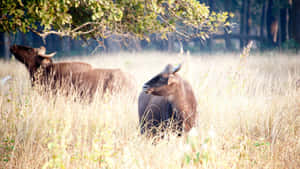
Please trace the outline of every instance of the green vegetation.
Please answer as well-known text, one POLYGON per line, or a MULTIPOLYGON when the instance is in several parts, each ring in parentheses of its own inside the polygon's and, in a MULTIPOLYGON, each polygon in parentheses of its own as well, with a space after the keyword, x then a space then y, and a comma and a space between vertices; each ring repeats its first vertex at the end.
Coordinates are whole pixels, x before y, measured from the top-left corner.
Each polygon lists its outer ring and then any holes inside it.
POLYGON ((155 33, 160 34, 162 39, 167 39, 166 33, 175 32, 179 35, 185 38, 194 37, 200 37, 204 39, 208 37, 210 33, 216 32, 219 27, 231 25, 226 21, 229 15, 225 12, 221 13, 210 12, 209 8, 203 4, 201 4, 196 0, 154 0, 150 1, 138 0, 80 0, 76 1, 68 0, 44 0, 40 1, 32 0, 8 0, 1 3, 0 32, 15 32, 19 31, 24 32, 32 31, 44 38, 50 34, 56 34, 62 36, 70 36, 74 38, 78 36, 85 38, 104 39, 113 35, 120 35, 125 37, 132 36, 142 39, 150 40, 149 35, 155 33))

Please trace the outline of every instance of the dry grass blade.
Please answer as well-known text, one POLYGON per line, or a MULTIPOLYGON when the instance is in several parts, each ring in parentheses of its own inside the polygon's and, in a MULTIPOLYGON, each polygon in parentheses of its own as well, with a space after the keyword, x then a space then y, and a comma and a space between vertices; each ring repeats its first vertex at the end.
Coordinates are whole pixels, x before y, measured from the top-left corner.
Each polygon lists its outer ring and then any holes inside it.
MULTIPOLYGON (((197 98, 199 111, 199 117, 198 126, 190 132, 186 139, 171 134, 154 145, 144 137, 139 135, 138 122, 137 103, 122 99, 117 96, 107 96, 101 101, 96 94, 94 102, 86 104, 74 102, 72 96, 66 97, 58 95, 45 97, 31 87, 28 74, 23 66, 15 61, 7 62, 0 62, 0 78, 10 75, 11 79, 0 88, 0 168, 20 168, 24 169, 39 168, 170 168, 279 168, 300 168, 300 95, 295 86, 296 82, 300 76, 300 60, 295 56, 267 53, 252 55, 247 58, 241 68, 239 55, 221 55, 202 57, 190 56, 187 72, 197 98)), ((98 67, 121 67, 124 71, 131 72, 137 78, 139 87, 168 63, 175 64, 180 63, 180 58, 165 54, 155 53, 129 54, 124 53, 94 58, 81 58, 81 60, 88 62, 98 67)))

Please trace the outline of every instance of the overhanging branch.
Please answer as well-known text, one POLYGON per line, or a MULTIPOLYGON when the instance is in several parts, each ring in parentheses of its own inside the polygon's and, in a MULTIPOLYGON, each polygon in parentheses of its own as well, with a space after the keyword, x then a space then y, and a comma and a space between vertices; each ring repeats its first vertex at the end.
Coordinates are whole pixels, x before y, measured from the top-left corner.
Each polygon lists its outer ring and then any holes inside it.
POLYGON ((98 27, 94 26, 92 29, 85 31, 80 31, 84 28, 90 25, 96 25, 99 23, 93 22, 88 22, 75 28, 73 30, 64 32, 65 31, 55 31, 53 30, 45 32, 40 32, 36 30, 31 28, 32 27, 26 27, 34 33, 41 37, 44 43, 46 43, 46 37, 51 34, 57 35, 61 37, 68 36, 72 36, 72 37, 84 35, 90 34, 94 32, 95 31, 97 31, 98 27))

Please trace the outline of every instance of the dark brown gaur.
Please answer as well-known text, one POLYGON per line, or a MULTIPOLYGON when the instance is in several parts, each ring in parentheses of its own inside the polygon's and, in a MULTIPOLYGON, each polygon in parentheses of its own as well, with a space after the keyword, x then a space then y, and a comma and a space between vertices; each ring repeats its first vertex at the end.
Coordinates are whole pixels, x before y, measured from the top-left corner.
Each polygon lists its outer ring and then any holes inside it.
POLYGON ((175 68, 169 64, 163 71, 144 84, 143 89, 139 96, 138 101, 139 121, 140 125, 141 133, 148 132, 148 134, 156 135, 159 127, 162 131, 163 130, 170 127, 181 134, 183 130, 183 132, 188 132, 191 128, 195 126, 197 111, 197 105, 196 101, 191 85, 185 80, 180 77, 177 73, 180 69, 181 65, 175 68))
POLYGON ((25 46, 18 45, 14 45, 10 47, 11 54, 14 54, 15 58, 25 65, 30 74, 30 76, 33 85, 37 83, 51 86, 53 88, 61 87, 63 81, 69 79, 70 75, 73 73, 91 70, 93 68, 90 64, 79 62, 63 62, 53 63, 52 58, 56 53, 46 54, 46 47, 37 48, 33 48, 25 46))
POLYGON ((75 88, 76 92, 77 92, 81 95, 79 96, 86 95, 93 97, 97 89, 100 89, 102 93, 115 91, 118 92, 122 89, 128 89, 127 91, 135 89, 131 76, 127 74, 118 69, 92 69, 92 66, 89 64, 81 62, 61 62, 53 63, 52 58, 56 53, 49 54, 45 54, 47 50, 43 47, 39 48, 34 48, 23 46, 17 45, 13 45, 10 49, 11 53, 13 53, 16 58, 25 65, 29 72, 33 85, 37 83, 48 86, 51 90, 55 91, 58 89, 62 89, 66 91, 67 95, 71 89, 71 86, 75 88))

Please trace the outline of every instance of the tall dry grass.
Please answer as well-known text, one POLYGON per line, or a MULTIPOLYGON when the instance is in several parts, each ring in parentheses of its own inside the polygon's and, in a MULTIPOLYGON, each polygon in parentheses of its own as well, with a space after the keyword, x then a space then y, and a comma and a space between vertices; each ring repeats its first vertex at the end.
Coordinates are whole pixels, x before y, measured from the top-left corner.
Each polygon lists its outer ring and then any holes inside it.
POLYGON ((185 61, 183 69, 180 74, 191 82, 198 102, 198 109, 199 117, 197 127, 190 132, 187 139, 170 135, 155 145, 139 134, 138 128, 137 101, 133 102, 115 97, 105 97, 102 101, 98 96, 91 104, 85 104, 72 101, 72 96, 43 96, 31 87, 28 74, 24 66, 16 61, 0 62, 0 78, 10 74, 13 78, 1 87, 0 94, 0 168, 18 168, 22 169, 43 168, 150 168, 160 169, 173 168, 281 168, 300 168, 300 94, 295 87, 296 80, 300 79, 300 62, 297 56, 277 53, 253 54, 245 58, 241 58, 235 54, 220 54, 212 56, 194 56, 160 53, 123 53, 119 54, 96 56, 92 58, 74 58, 70 60, 79 60, 88 62, 97 67, 103 67, 120 68, 133 74, 137 80, 137 86, 141 87, 143 83, 162 70, 167 63, 177 63, 185 61))

